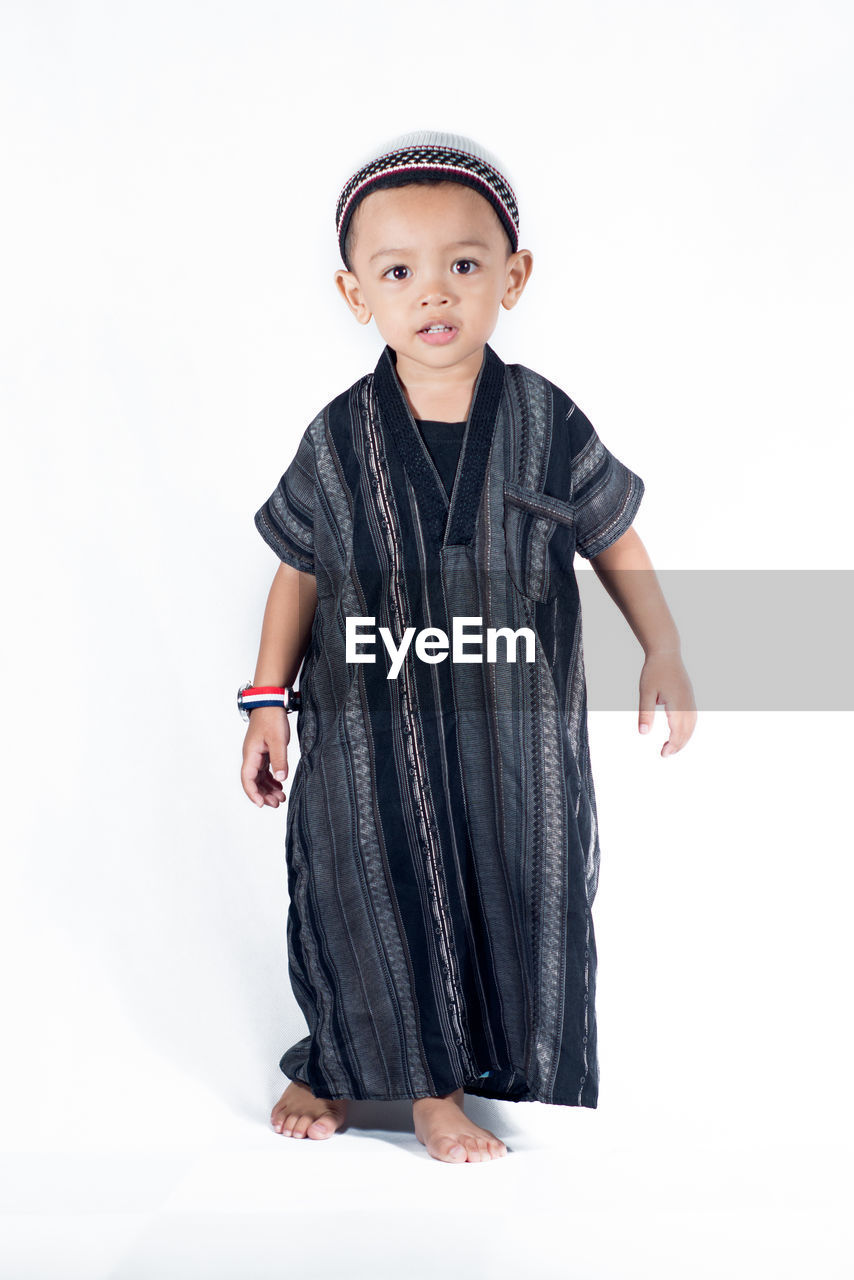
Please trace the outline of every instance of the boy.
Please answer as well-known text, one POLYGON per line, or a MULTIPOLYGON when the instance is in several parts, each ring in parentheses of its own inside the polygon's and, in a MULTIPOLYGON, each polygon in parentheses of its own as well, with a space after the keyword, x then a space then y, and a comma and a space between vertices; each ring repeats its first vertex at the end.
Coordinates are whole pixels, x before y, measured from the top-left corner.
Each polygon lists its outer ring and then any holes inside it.
POLYGON ((254 521, 281 561, 268 598, 254 684, 240 699, 253 710, 244 746, 243 787, 258 806, 282 803, 289 729, 283 703, 302 664, 297 723, 301 751, 286 818, 289 972, 310 1033, 283 1055, 279 1067, 292 1080, 271 1114, 277 1133, 325 1139, 343 1125, 347 1098, 412 1098, 415 1133, 434 1159, 477 1162, 507 1154, 502 1140, 465 1117, 463 1095, 597 1107, 599 1078, 595 1010, 596 948, 590 911, 598 880, 599 840, 588 746, 578 590, 571 561, 576 550, 592 562, 644 648, 638 727, 650 728, 657 700, 665 703, 671 735, 661 754, 678 751, 693 731, 695 710, 677 633, 653 573, 620 573, 652 566, 631 524, 643 493, 643 481, 607 450, 582 412, 556 384, 522 365, 504 364, 488 344, 500 310, 517 304, 531 272, 532 254, 518 247, 518 212, 513 191, 495 158, 469 138, 422 132, 397 139, 361 165, 340 193, 336 221, 345 269, 335 273, 339 290, 359 323, 374 321, 386 345, 375 369, 329 403, 305 430, 292 463, 254 521))

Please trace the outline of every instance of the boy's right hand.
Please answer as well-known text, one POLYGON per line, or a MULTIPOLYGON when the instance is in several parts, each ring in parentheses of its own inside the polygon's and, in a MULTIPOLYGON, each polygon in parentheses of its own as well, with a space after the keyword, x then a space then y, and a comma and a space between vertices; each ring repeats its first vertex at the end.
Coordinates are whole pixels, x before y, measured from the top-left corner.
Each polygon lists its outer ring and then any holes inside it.
POLYGON ((267 805, 276 808, 285 800, 285 794, 282 784, 288 773, 287 754, 290 732, 287 714, 282 707, 258 707, 250 712, 250 720, 243 746, 243 763, 241 771, 241 782, 246 795, 259 807, 267 805))

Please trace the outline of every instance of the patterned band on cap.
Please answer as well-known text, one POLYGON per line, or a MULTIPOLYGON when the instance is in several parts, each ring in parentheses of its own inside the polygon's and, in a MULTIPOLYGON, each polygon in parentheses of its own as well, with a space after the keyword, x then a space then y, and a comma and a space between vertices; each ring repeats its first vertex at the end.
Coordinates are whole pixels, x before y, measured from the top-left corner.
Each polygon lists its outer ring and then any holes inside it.
POLYGON ((358 169, 343 187, 336 206, 336 226, 342 258, 347 229, 356 207, 378 180, 391 175, 404 175, 408 172, 422 172, 460 182, 477 190, 492 204, 506 230, 514 252, 518 249, 519 217, 515 195, 509 183, 499 170, 478 155, 452 146, 431 144, 400 147, 371 160, 358 169))

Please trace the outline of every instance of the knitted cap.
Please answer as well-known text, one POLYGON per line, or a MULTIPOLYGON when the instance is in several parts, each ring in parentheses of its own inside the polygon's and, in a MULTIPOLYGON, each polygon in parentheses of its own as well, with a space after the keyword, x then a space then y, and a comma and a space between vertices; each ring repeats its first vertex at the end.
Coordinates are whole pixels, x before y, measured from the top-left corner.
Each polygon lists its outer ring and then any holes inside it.
POLYGON ((360 201, 372 191, 379 180, 392 178, 395 185, 404 185, 414 173, 426 173, 472 187, 491 203, 507 233, 513 251, 517 251, 519 239, 519 216, 514 192, 497 158, 473 140, 461 135, 430 131, 420 131, 402 135, 388 142, 366 159, 344 185, 336 205, 336 224, 340 253, 344 261, 344 244, 351 219, 360 201))

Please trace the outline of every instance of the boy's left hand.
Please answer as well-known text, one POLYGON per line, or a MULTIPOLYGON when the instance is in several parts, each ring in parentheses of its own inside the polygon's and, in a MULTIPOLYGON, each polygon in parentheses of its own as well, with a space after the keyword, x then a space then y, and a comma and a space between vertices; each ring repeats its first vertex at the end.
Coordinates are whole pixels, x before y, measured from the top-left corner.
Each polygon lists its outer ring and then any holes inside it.
POLYGON ((678 652, 664 652, 648 653, 639 678, 639 733, 648 733, 654 722, 656 705, 662 703, 665 708, 670 734, 660 753, 662 757, 674 754, 687 743, 696 725, 697 713, 691 682, 678 652))

